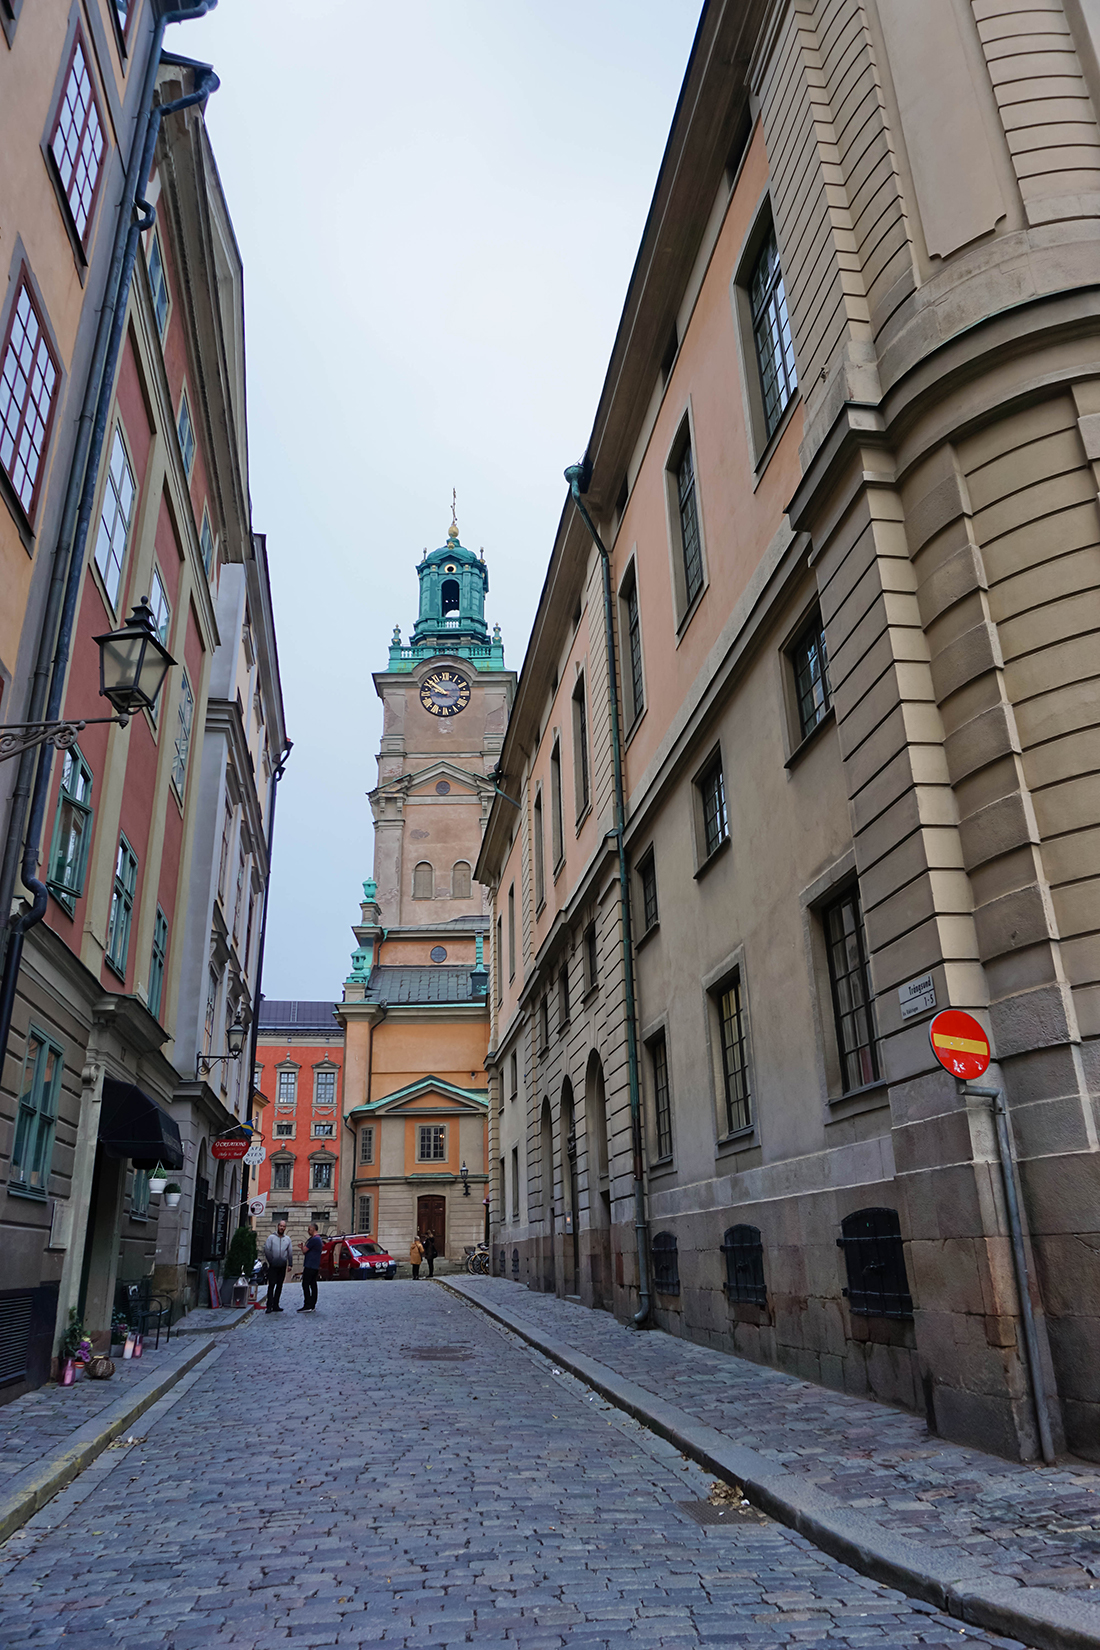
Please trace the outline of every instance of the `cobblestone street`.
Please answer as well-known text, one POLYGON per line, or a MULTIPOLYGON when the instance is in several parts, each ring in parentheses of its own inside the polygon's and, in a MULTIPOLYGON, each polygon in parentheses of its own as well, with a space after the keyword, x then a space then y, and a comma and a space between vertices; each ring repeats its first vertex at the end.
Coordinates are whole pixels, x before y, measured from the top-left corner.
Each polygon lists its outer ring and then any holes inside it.
POLYGON ((753 1513, 733 1514, 734 1527, 702 1526, 684 1506, 706 1504, 709 1476, 539 1355, 434 1284, 323 1285, 318 1313, 302 1322, 292 1289, 281 1320, 257 1315, 140 1420, 134 1443, 114 1446, 9 1540, 0 1555, 0 1643, 8 1650, 23 1646, 156 1647, 301 1645, 519 1646, 797 1645, 801 1646, 1010 1645, 1015 1642, 967 1627, 827 1559, 800 1536, 753 1513))

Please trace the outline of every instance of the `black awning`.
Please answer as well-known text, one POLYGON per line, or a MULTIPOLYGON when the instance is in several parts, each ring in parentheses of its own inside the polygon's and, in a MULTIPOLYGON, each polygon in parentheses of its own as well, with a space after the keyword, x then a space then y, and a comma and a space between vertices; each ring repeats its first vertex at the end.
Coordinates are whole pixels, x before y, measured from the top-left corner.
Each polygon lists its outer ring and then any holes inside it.
POLYGON ((108 1157, 128 1159, 138 1168, 152 1169, 159 1163, 168 1169, 179 1171, 184 1167, 184 1154, 178 1124, 165 1110, 135 1085, 108 1077, 104 1079, 98 1136, 100 1144, 108 1157))

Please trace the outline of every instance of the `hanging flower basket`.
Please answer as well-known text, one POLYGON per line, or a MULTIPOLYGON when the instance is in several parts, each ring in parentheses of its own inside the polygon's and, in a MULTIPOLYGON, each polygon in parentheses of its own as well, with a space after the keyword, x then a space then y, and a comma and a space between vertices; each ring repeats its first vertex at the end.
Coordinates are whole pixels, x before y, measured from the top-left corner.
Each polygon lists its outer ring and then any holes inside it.
POLYGON ((176 1183, 170 1182, 166 1185, 163 1195, 166 1208, 175 1208, 179 1205, 182 1193, 182 1188, 176 1183))

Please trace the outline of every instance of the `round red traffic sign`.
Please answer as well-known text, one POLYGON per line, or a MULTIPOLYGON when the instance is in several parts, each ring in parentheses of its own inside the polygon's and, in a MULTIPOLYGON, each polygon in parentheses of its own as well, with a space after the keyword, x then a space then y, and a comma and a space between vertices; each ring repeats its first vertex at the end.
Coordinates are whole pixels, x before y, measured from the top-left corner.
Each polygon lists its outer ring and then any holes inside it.
POLYGON ((979 1022, 971 1015, 963 1011, 950 1009, 937 1014, 929 1024, 929 1035, 933 1053, 941 1065, 954 1076, 964 1080, 973 1080, 983 1075, 990 1063, 990 1047, 988 1037, 979 1022))

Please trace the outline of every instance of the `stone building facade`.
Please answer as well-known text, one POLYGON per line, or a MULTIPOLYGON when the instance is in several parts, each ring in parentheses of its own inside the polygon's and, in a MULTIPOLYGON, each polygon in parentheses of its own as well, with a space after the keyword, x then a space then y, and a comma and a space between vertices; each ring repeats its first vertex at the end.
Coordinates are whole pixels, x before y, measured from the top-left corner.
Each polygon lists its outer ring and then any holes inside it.
POLYGON ((1081 1, 717 0, 704 8, 587 451, 581 498, 610 551, 624 773, 645 1161, 632 1162, 622 912, 616 885, 611 733, 599 555, 576 508, 564 511, 501 758, 499 783, 523 808, 495 801, 477 874, 492 887, 497 951, 489 1066, 494 1102, 494 1255, 523 1281, 630 1314, 640 1306, 632 1191, 643 1176, 652 1322, 825 1383, 923 1410, 933 1430, 1017 1457, 1037 1453, 1040 1404, 1058 1447, 1100 1456, 1100 1161, 1097 1154, 1100 797, 1095 780, 1100 332, 1095 274, 1100 236, 1099 16, 1081 1), (1022 1177, 1038 1360, 1026 1357, 992 1117, 932 1061, 928 1017, 947 1005, 971 1010, 989 1030, 1022 1177))

